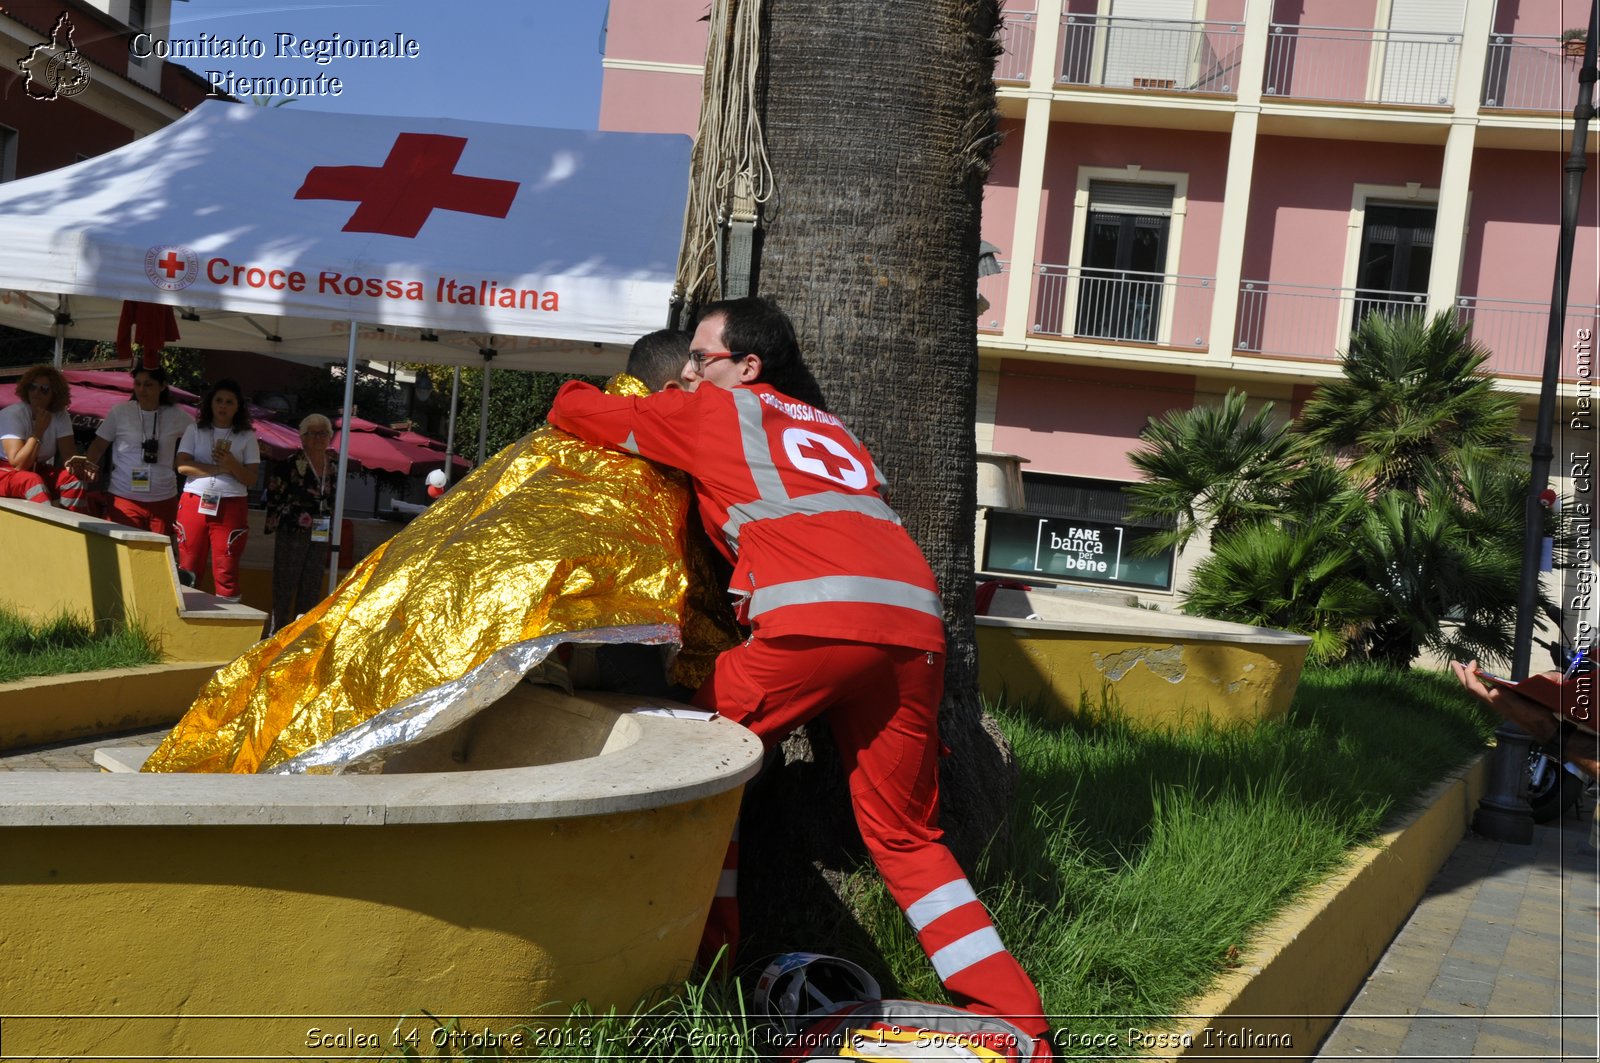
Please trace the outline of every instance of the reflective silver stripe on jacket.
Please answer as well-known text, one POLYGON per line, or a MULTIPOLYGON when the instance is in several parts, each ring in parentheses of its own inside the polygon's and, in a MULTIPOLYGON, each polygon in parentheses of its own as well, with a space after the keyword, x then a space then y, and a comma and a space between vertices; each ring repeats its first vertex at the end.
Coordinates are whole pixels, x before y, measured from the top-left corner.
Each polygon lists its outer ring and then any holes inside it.
POLYGON ((953 977, 973 965, 992 956, 1007 952, 996 930, 991 926, 973 932, 938 950, 929 957, 941 981, 947 983, 953 977))
POLYGON ((852 512, 900 525, 900 518, 882 499, 867 495, 851 495, 834 492, 822 492, 778 502, 763 499, 752 502, 733 505, 728 508, 728 518, 721 530, 730 544, 736 545, 742 525, 750 521, 796 515, 810 515, 839 512, 852 512))
POLYGON ((908 907, 905 913, 915 932, 919 934, 934 921, 954 910, 978 899, 969 881, 963 877, 951 881, 929 892, 908 907))
POLYGON ((734 389, 733 394, 737 410, 742 445, 746 464, 753 478, 759 499, 767 501, 786 501, 788 495, 772 459, 768 442, 762 423, 762 406, 758 393, 743 389, 734 389))
POLYGON ((943 612, 940 597, 932 590, 902 581, 866 576, 836 575, 795 581, 756 588, 751 595, 747 616, 753 618, 769 611, 793 605, 843 602, 882 605, 912 609, 943 620, 943 612))

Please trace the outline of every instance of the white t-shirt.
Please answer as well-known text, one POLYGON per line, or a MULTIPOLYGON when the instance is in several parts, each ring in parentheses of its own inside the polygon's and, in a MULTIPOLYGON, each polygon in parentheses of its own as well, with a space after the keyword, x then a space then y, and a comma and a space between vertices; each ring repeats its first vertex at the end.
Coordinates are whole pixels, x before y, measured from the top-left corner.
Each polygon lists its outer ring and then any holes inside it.
MULTIPOLYGON (((25 443, 33 431, 33 412, 29 402, 21 401, 0 410, 0 439, 16 439, 25 443)), ((70 418, 66 410, 54 413, 40 440, 36 454, 36 462, 56 464, 58 455, 58 438, 72 438, 73 432, 70 418)), ((4 452, 0 449, 0 459, 4 458, 4 452)))
POLYGON ((179 407, 170 405, 159 406, 153 411, 143 411, 134 399, 112 407, 96 432, 97 437, 111 443, 112 464, 109 490, 115 495, 139 501, 163 501, 174 496, 178 489, 174 463, 179 440, 193 423, 193 418, 179 407), (144 460, 143 445, 148 437, 158 440, 158 460, 152 463, 144 460))
MULTIPOLYGON (((208 465, 213 463, 214 441, 228 440, 232 455, 243 465, 259 464, 260 459, 257 437, 253 430, 222 429, 191 424, 185 429, 177 449, 208 465)), ((215 476, 192 477, 185 483, 184 492, 197 495, 216 494, 222 497, 239 497, 248 494, 246 487, 232 475, 225 473, 215 476)))

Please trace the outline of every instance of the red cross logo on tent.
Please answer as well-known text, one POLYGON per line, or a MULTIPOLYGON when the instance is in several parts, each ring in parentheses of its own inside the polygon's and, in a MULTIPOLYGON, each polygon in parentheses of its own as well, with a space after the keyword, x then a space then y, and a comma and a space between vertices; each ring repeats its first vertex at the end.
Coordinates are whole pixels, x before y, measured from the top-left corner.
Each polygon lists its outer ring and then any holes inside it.
POLYGON ((867 473, 861 462, 838 442, 828 437, 800 428, 787 428, 782 437, 785 453, 796 468, 854 489, 864 488, 867 483, 867 473))
POLYGON ((436 208, 499 218, 507 216, 520 182, 457 174, 454 170, 466 146, 467 138, 431 134, 399 133, 383 166, 318 166, 311 169, 294 198, 348 201, 360 204, 341 230, 347 232, 364 232, 414 238, 436 208))
POLYGON ((197 278, 200 264, 199 257, 192 249, 181 246, 162 245, 148 249, 143 263, 147 277, 154 286, 164 291, 177 291, 186 288, 197 278))

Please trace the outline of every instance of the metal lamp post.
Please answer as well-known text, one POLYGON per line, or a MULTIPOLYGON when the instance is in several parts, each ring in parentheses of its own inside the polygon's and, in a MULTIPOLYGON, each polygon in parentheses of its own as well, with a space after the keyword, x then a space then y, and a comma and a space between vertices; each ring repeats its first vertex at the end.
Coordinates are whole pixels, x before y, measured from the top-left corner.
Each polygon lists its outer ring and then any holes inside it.
MULTIPOLYGON (((1586 161, 1588 127, 1594 112, 1593 96, 1596 79, 1596 40, 1600 35, 1600 0, 1592 0, 1584 56, 1579 69, 1572 138, 1565 173, 1559 242, 1531 467, 1531 479, 1525 507, 1525 532, 1512 675, 1516 681, 1528 677, 1539 588, 1543 510, 1540 496, 1547 488, 1553 456, 1552 437, 1562 353, 1569 281, 1586 161)), ((1474 817, 1473 828, 1490 839, 1524 844, 1532 841, 1533 825, 1524 782, 1531 737, 1508 721, 1496 731, 1497 746, 1493 756, 1487 788, 1474 817)))

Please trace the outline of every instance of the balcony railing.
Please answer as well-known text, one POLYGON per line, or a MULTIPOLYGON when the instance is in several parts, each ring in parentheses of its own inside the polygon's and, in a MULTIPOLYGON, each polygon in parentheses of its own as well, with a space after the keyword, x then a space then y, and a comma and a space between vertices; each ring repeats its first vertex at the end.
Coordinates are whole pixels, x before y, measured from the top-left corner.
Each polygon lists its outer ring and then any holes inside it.
POLYGON ((1000 35, 1003 51, 996 61, 994 77, 997 81, 1030 81, 1033 51, 1036 34, 1036 16, 1031 11, 1006 15, 1003 20, 1000 35))
MULTIPOLYGON (((1485 368, 1497 375, 1539 378, 1543 372, 1549 307, 1548 303, 1460 296, 1457 300, 1458 319, 1471 325, 1473 338, 1491 350, 1492 355, 1485 368)), ((1589 305, 1568 305, 1563 330, 1563 359, 1560 372, 1562 380, 1575 381, 1579 376, 1574 345, 1579 329, 1589 329, 1591 340, 1600 326, 1600 307, 1589 305)), ((1591 360, 1586 366, 1584 375, 1593 379, 1593 365, 1591 360)))
POLYGON ((1070 14, 1063 16, 1058 84, 1105 86, 1111 88, 1178 93, 1234 94, 1243 40, 1243 24, 1070 14))
POLYGON ((1214 292, 1214 278, 1041 264, 1036 267, 1034 334, 1067 338, 1121 341, 1156 346, 1202 347, 1206 345, 1214 292))
POLYGON ((1566 57, 1563 41, 1554 37, 1514 37, 1498 34, 1491 37, 1488 48, 1482 103, 1484 107, 1520 110, 1570 112, 1575 102, 1575 76, 1581 57, 1566 57))
POLYGON ((997 260, 1001 272, 978 277, 977 288, 979 297, 978 332, 997 333, 1003 330, 1007 290, 1010 273, 1010 263, 1005 260, 997 260), (983 301, 988 301, 988 308, 983 307, 983 301))
POLYGON ((1336 361, 1348 344, 1351 331, 1368 313, 1419 314, 1426 311, 1426 296, 1418 293, 1318 287, 1246 280, 1241 283, 1234 346, 1237 351, 1321 361, 1336 361))
POLYGON ((1364 102, 1434 107, 1452 105, 1461 45, 1460 34, 1312 26, 1272 23, 1262 92, 1267 96, 1345 102, 1364 102))

